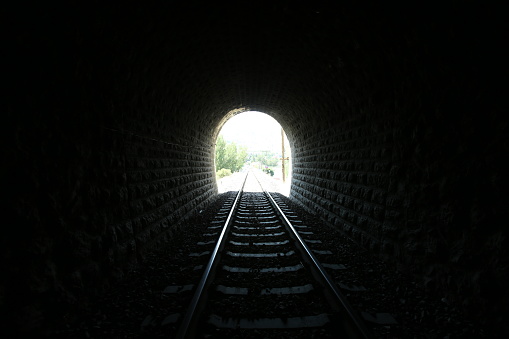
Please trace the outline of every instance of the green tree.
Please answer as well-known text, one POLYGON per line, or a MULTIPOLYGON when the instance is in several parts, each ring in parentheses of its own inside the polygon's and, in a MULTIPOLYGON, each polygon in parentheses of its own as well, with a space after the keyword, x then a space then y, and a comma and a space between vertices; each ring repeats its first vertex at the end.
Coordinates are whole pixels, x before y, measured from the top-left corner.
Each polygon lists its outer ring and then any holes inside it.
POLYGON ((280 156, 277 154, 273 152, 267 151, 263 151, 260 153, 254 153, 250 154, 250 158, 248 158, 252 161, 260 162, 261 164, 265 166, 269 166, 273 167, 278 165, 280 156))
POLYGON ((224 169, 224 168, 222 169, 217 171, 216 174, 219 179, 223 178, 224 177, 228 176, 232 174, 230 170, 228 169, 224 169))
POLYGON ((243 166, 246 161, 247 155, 247 148, 243 146, 238 145, 233 142, 226 142, 221 134, 217 139, 215 152, 216 164, 216 171, 223 169, 229 169, 232 173, 240 170, 243 166))

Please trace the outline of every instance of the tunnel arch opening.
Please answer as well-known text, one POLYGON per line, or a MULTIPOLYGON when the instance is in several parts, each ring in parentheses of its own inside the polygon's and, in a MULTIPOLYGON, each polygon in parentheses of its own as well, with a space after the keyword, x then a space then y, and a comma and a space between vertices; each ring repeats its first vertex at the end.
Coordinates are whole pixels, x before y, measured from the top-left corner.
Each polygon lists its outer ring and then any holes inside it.
POLYGON ((243 172, 252 171, 263 177, 268 186, 267 190, 280 192, 288 197, 290 190, 290 186, 292 175, 292 152, 289 140, 282 126, 277 119, 266 113, 243 108, 228 112, 216 129, 214 135, 215 144, 214 151, 214 162, 215 178, 219 194, 231 190, 235 190, 237 179, 243 176, 243 172))

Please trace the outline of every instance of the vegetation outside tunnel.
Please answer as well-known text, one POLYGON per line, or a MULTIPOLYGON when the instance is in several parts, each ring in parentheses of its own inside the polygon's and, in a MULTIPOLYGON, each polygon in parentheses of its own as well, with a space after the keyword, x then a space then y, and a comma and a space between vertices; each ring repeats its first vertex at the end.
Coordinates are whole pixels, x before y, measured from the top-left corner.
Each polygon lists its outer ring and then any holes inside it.
POLYGON ((245 163, 247 158, 247 147, 238 145, 234 142, 227 142, 221 134, 217 139, 215 153, 216 175, 220 178, 227 176, 233 173, 241 170, 245 163))
POLYGON ((266 113, 254 111, 250 111, 237 114, 228 120, 225 124, 221 126, 219 137, 216 141, 216 150, 215 159, 217 179, 220 179, 244 168, 250 168, 260 170, 272 176, 277 180, 288 178, 291 173, 290 147, 289 142, 279 122, 266 113), (246 150, 247 156, 244 155, 246 150))
MULTIPOLYGON (((215 154, 216 174, 218 179, 231 175, 232 173, 240 171, 246 164, 260 169, 269 174, 274 175, 274 169, 279 165, 281 156, 274 152, 269 151, 255 152, 248 152, 247 147, 234 142, 226 141, 222 135, 217 138, 215 154)), ((288 165, 285 169, 286 174, 288 177, 288 165)))

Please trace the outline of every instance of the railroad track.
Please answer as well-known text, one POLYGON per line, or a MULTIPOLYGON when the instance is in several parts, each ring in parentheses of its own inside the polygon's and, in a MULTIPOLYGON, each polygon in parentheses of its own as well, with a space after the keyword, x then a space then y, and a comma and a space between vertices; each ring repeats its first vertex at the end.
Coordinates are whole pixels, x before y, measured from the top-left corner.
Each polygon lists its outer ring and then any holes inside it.
POLYGON ((326 270, 342 270, 342 265, 326 263, 327 251, 312 250, 311 246, 321 241, 313 238, 312 229, 308 227, 281 201, 264 190, 254 175, 250 171, 235 198, 227 202, 204 234, 205 240, 199 243, 212 249, 196 255, 210 255, 210 259, 204 268, 202 276, 176 334, 176 338, 309 338, 314 337, 371 338, 370 332, 328 275, 326 270), (245 184, 260 187, 260 192, 242 192, 245 184))

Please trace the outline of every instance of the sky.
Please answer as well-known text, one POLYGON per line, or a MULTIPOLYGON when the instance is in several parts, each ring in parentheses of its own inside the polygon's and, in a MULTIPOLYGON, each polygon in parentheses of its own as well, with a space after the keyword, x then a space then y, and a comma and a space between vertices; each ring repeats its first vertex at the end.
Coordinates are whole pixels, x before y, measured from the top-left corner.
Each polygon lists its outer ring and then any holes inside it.
MULTIPOLYGON (((232 141, 248 147, 248 151, 261 151, 266 150, 281 154, 281 127, 275 119, 266 114, 253 111, 249 111, 237 115, 227 121, 223 126, 220 132, 227 141, 232 141)), ((289 148, 287 139, 285 142, 285 148, 289 148)))

